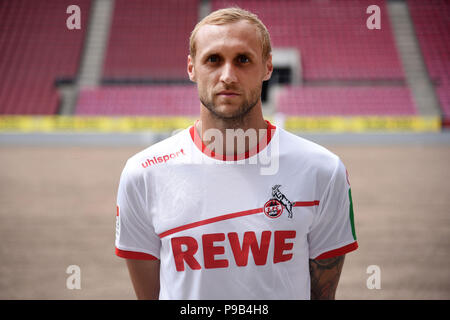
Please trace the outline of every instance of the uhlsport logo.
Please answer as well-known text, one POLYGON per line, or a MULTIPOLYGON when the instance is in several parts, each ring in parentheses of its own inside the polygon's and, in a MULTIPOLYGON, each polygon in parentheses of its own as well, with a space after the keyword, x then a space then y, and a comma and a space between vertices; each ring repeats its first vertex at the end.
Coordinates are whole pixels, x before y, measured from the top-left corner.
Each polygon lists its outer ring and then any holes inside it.
POLYGON ((277 218, 283 213, 284 207, 288 212, 288 218, 292 218, 293 214, 292 215, 292 210, 293 204, 287 198, 279 189, 282 185, 274 185, 272 188, 272 198, 265 203, 264 207, 264 211, 265 215, 272 219, 277 218))

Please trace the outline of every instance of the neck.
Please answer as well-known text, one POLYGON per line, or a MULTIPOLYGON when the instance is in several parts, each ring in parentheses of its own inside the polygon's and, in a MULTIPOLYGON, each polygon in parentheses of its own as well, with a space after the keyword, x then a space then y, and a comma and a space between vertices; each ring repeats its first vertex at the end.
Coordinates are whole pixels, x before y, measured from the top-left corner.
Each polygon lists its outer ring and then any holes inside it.
POLYGON ((204 145, 211 147, 212 146, 215 152, 225 155, 234 155, 246 152, 255 147, 258 143, 266 134, 267 124, 264 119, 262 112, 261 101, 255 105, 250 112, 243 117, 237 118, 219 118, 202 105, 200 115, 200 120, 196 123, 195 127, 201 138, 204 145))

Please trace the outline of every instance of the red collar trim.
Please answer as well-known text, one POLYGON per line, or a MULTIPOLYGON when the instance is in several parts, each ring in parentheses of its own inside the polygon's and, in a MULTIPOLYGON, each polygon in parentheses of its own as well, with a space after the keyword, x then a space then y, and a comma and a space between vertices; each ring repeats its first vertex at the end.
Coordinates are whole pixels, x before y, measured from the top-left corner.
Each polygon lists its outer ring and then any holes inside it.
POLYGON ((272 125, 269 121, 265 120, 268 125, 267 130, 267 134, 260 140, 256 146, 242 154, 228 155, 223 155, 216 152, 212 151, 206 146, 204 144, 194 125, 189 129, 190 135, 194 143, 201 152, 210 157, 218 160, 227 161, 237 161, 241 160, 246 159, 258 153, 264 149, 270 142, 276 131, 276 126, 272 125))

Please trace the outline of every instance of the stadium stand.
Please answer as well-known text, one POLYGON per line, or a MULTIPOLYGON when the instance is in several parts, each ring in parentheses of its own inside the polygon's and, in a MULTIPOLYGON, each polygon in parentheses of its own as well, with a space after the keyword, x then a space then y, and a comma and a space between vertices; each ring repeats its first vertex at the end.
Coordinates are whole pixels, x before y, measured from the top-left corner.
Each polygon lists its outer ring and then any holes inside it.
POLYGON ((78 102, 77 115, 84 115, 139 116, 181 116, 198 115, 199 111, 199 105, 196 86, 192 85, 153 85, 151 86, 130 87, 128 86, 112 86, 89 89, 85 89, 81 91, 78 102))
MULTIPOLYGON (((396 46, 388 9, 389 0, 281 0, 277 1, 263 0, 114 0, 113 13, 104 57, 100 87, 73 86, 74 96, 78 95, 76 108, 65 109, 76 115, 148 116, 173 115, 189 116, 198 114, 198 100, 195 86, 189 82, 186 72, 186 60, 189 34, 198 20, 199 13, 235 5, 255 12, 268 27, 274 48, 298 49, 301 59, 301 85, 290 85, 279 81, 277 93, 276 99, 269 100, 268 104, 274 102, 274 108, 268 110, 290 115, 341 116, 372 115, 416 115, 421 112, 416 108, 396 46), (366 25, 368 5, 379 5, 383 19, 381 30, 368 31, 366 25)), ((0 45, 2 49, 0 64, 1 81, 0 86, 0 114, 50 115, 59 114, 61 99, 58 90, 58 84, 76 83, 85 36, 89 28, 88 19, 93 0, 76 0, 82 11, 83 29, 70 31, 65 26, 67 17, 66 8, 73 3, 68 0, 53 0, 39 1, 16 0, 0 2, 0 45)), ((450 81, 449 0, 405 0, 408 5, 426 66, 439 98, 444 117, 450 124, 450 81)))
POLYGON ((186 68, 187 57, 189 50, 189 35, 198 20, 199 0, 132 0, 115 0, 114 10, 103 68, 102 82, 104 86, 96 88, 85 88, 80 91, 75 113, 79 115, 145 116, 182 116, 197 115, 199 106, 196 89, 188 79, 186 68))
POLYGON ((267 26, 271 35, 273 47, 290 47, 297 48, 301 54, 303 72, 302 76, 305 81, 324 79, 403 79, 404 77, 400 61, 397 53, 388 19, 383 19, 383 27, 375 32, 367 32, 366 21, 367 17, 366 8, 370 5, 378 5, 381 10, 381 16, 387 16, 385 1, 379 0, 356 0, 322 1, 308 0, 304 1, 286 0, 274 2, 269 0, 212 0, 212 10, 232 5, 237 5, 256 13, 267 26))
POLYGON ((326 88, 320 87, 301 87, 291 86, 282 89, 278 97, 277 102, 279 111, 287 115, 318 116, 366 116, 383 115, 387 116, 410 115, 415 115, 416 111, 408 88, 400 87, 330 87, 326 88))
MULTIPOLYGON (((54 82, 71 82, 76 76, 81 55, 84 36, 86 28, 79 30, 69 30, 66 26, 67 15, 66 9, 74 1, 64 0, 30 1, 23 0, 16 0, 12 1, 0 1, 0 46, 2 50, 2 56, 0 60, 0 72, 2 79, 0 86, 0 114, 16 114, 49 115, 58 113, 59 96, 54 82)), ((91 0, 77 0, 77 4, 83 13, 82 21, 87 22, 91 0)))
POLYGON ((321 1, 308 0, 302 1, 278 0, 275 6, 271 0, 242 0, 236 1, 212 0, 212 10, 234 4, 255 12, 268 27, 273 46, 278 48, 293 47, 300 51, 303 86, 289 86, 280 90, 276 99, 276 111, 288 115, 314 115, 318 116, 337 115, 349 116, 362 115, 412 115, 417 113, 409 90, 405 87, 399 86, 405 79, 400 59, 396 47, 389 19, 383 19, 383 28, 369 33, 366 24, 366 7, 374 4, 379 6, 383 17, 388 17, 386 3, 382 0, 373 1, 361 0, 321 1), (345 84, 346 81, 367 81, 375 82, 377 85, 361 87, 345 84), (336 87, 327 86, 326 81, 335 82, 336 87), (393 81, 397 81, 396 86, 387 86, 393 81), (322 87, 317 85, 321 81, 325 83, 322 87))
POLYGON ((422 54, 430 76, 435 85, 444 118, 444 122, 447 122, 450 126, 450 100, 449 96, 450 82, 450 2, 446 0, 432 0, 428 1, 412 0, 408 0, 409 9, 415 27, 415 31, 422 51, 422 54))
POLYGON ((198 10, 199 0, 132 0, 116 0, 113 19, 110 32, 110 36, 103 71, 103 77, 106 82, 137 81, 154 81, 186 79, 186 64, 189 47, 189 36, 198 19, 198 10))
POLYGON ((443 125, 446 127, 450 127, 450 81, 447 80, 447 82, 442 82, 436 89, 437 95, 438 95, 442 110, 443 114, 443 125))

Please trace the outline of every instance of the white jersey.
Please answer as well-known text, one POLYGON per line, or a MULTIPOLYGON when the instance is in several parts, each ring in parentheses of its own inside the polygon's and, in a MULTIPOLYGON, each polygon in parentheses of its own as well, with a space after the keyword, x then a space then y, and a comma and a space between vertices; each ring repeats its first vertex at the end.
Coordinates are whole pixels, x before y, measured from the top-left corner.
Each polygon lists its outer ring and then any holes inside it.
POLYGON ((309 259, 324 259, 344 254, 357 248, 350 187, 345 167, 338 157, 322 147, 269 124, 269 132, 265 143, 241 156, 225 160, 203 145, 194 126, 152 146, 128 159, 121 176, 117 199, 116 254, 121 257, 133 259, 160 259, 160 299, 310 299, 309 259))

